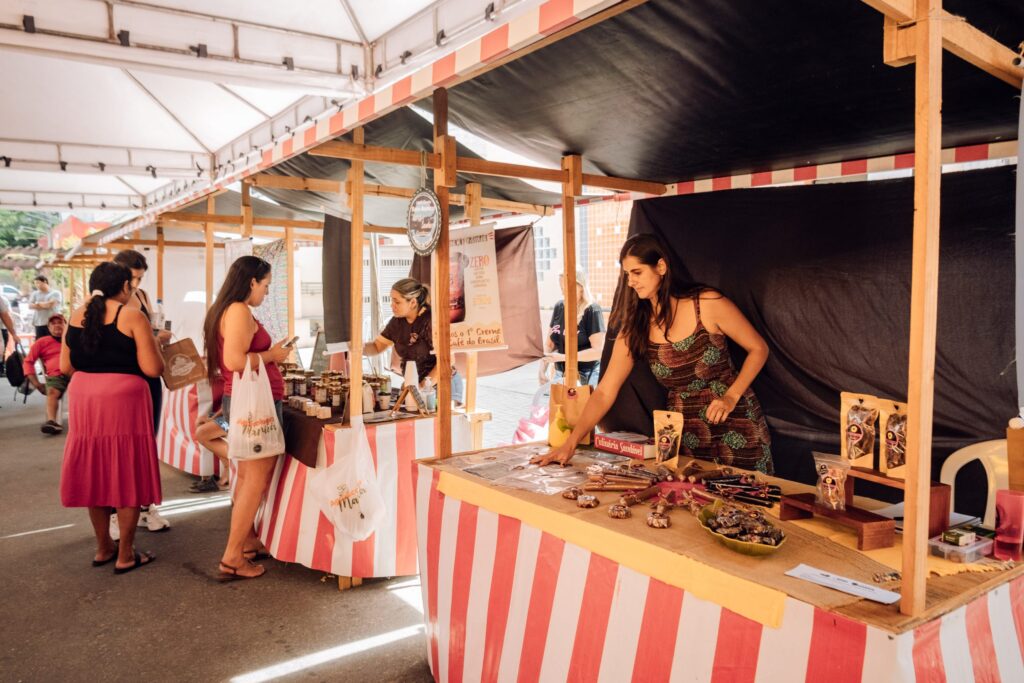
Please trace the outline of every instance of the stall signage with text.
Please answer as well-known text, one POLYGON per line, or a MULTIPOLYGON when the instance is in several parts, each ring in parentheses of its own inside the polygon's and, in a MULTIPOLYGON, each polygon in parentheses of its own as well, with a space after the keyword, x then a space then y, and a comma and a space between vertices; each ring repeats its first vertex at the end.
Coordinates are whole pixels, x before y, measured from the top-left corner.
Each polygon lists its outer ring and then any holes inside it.
POLYGON ((494 226, 490 224, 450 232, 449 268, 449 299, 450 343, 452 351, 459 351, 500 348, 505 347, 501 317, 494 226))

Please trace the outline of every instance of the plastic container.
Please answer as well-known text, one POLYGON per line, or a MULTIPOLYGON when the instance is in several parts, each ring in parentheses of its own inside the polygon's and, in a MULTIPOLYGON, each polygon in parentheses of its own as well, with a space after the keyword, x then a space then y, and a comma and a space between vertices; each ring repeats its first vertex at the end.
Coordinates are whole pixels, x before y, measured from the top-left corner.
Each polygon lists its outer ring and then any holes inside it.
POLYGON ((992 553, 993 539, 983 538, 967 546, 958 546, 942 542, 941 537, 936 537, 929 540, 930 554, 942 557, 953 562, 962 563, 969 563, 977 561, 992 553))

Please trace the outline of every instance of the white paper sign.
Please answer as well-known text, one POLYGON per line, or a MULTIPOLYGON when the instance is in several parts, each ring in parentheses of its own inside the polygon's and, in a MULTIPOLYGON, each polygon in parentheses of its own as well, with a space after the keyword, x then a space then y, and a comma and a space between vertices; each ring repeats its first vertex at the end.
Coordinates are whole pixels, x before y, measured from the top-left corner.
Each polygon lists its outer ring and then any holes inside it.
POLYGON ((450 232, 449 271, 449 301, 447 307, 439 306, 436 315, 448 314, 450 323, 450 345, 452 351, 464 351, 472 349, 492 349, 505 347, 502 324, 498 282, 494 228, 493 224, 488 224, 450 232))
POLYGON ((900 594, 815 568, 805 564, 801 564, 791 570, 787 571, 786 575, 805 580, 849 594, 885 604, 892 604, 900 600, 900 594))

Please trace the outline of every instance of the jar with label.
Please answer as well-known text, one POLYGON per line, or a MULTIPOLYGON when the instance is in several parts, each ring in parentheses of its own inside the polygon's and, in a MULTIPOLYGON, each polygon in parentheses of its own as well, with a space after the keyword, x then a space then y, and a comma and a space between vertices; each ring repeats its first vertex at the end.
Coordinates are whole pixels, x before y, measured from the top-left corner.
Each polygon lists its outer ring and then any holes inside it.
POLYGON ((315 385, 315 396, 314 398, 315 402, 321 405, 325 405, 328 401, 327 392, 327 385, 322 381, 315 385))

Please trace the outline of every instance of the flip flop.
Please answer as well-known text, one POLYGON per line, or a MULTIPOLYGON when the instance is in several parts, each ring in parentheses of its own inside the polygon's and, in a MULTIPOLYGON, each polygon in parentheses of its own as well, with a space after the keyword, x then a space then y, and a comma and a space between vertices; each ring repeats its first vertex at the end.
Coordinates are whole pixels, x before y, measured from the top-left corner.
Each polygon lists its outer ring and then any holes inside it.
POLYGON ((115 566, 114 573, 120 575, 134 570, 143 566, 145 566, 155 561, 156 557, 148 552, 140 554, 137 551, 134 555, 134 560, 133 564, 127 567, 120 568, 115 566), (142 560, 143 556, 148 559, 144 562, 142 560))
POLYGON ((219 567, 218 582, 225 583, 240 580, 256 579, 264 575, 265 570, 259 574, 249 576, 238 574, 239 567, 220 562, 219 567), (225 571, 225 567, 229 571, 225 571))

